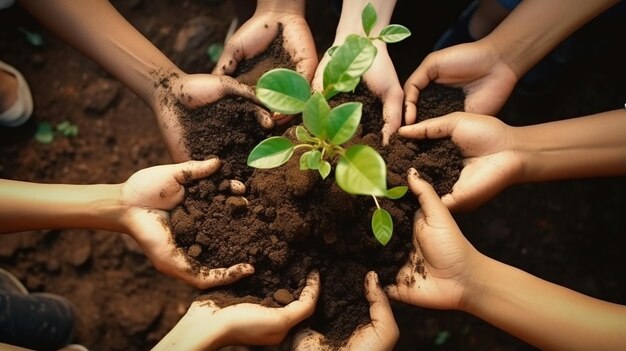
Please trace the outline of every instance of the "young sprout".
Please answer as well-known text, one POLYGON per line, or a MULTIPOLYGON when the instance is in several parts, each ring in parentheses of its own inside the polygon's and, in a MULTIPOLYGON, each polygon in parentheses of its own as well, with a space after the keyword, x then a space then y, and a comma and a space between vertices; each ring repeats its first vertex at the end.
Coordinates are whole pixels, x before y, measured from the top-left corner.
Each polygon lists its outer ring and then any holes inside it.
POLYGON ((386 179, 386 166, 382 157, 374 148, 364 145, 353 145, 347 149, 342 146, 354 136, 360 123, 362 112, 362 104, 357 102, 347 102, 332 108, 327 101, 338 93, 353 91, 373 62, 377 53, 373 40, 381 40, 387 43, 397 42, 409 36, 410 32, 407 28, 399 25, 389 25, 383 28, 377 37, 369 35, 377 20, 376 10, 369 3, 362 12, 362 24, 365 36, 350 34, 342 45, 330 48, 328 52, 331 57, 323 73, 323 92, 312 92, 308 81, 295 71, 287 69, 274 69, 264 74, 257 83, 256 95, 263 104, 273 111, 285 114, 295 114, 302 113, 303 126, 297 126, 295 132, 298 143, 294 144, 290 139, 280 136, 271 137, 258 144, 250 153, 247 162, 248 166, 264 169, 277 167, 287 162, 292 156, 295 150, 301 148, 307 150, 300 156, 300 170, 317 170, 324 180, 331 172, 331 161, 338 159, 335 169, 335 181, 341 189, 351 194, 372 196, 377 207, 372 218, 372 228, 375 238, 385 246, 393 235, 393 222, 390 214, 379 205, 377 197, 386 197, 394 200, 401 197, 409 190, 405 185, 388 189, 386 179))

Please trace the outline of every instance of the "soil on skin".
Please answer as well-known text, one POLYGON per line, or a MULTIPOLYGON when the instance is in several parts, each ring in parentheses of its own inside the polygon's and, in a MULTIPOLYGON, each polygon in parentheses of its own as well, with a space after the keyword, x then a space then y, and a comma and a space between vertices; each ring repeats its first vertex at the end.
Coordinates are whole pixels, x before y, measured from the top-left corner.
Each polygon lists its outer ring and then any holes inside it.
MULTIPOLYGON (((47 183, 120 183, 134 172, 153 165, 171 163, 152 111, 120 82, 37 23, 18 4, 0 12, 0 59, 18 68, 30 85, 36 110, 28 124, 18 128, 0 128, 0 178, 47 183), (42 144, 33 139, 38 122, 60 123, 66 120, 79 126, 79 134, 72 139, 57 135, 51 144, 42 144), (32 47, 21 28, 42 34, 44 46, 32 47)), ((31 291, 61 294, 72 302, 78 312, 74 341, 94 351, 143 351, 148 350, 172 328, 201 291, 157 271, 130 236, 107 231, 78 229, 51 230, 0 235, 0 266, 15 275, 31 291)), ((453 214, 464 235, 482 253, 557 284, 603 300, 626 305, 626 265, 622 264, 626 242, 626 176, 512 185, 474 211, 453 214)), ((624 108, 626 92, 626 54, 615 33, 626 33, 626 21, 619 17, 605 17, 583 27, 576 35, 570 61, 562 67, 558 76, 541 87, 543 92, 528 95, 528 90, 517 89, 497 116, 509 124, 522 126, 624 108)), ((171 1, 111 0, 125 18, 187 73, 211 72, 215 65, 206 56, 206 46, 224 39, 234 12, 233 1, 187 0, 173 6, 171 1)), ((504 332, 464 312, 432 310, 391 303, 401 334, 394 350, 526 351, 535 349, 504 332)), ((402 85, 429 51, 438 37, 452 24, 470 1, 451 2, 398 0, 391 23, 405 24, 414 34, 405 41, 387 46, 402 85)), ((307 1, 307 16, 320 56, 333 42, 338 17, 331 2, 307 1)), ((261 139, 271 132, 259 129, 252 114, 246 123, 235 121, 247 134, 257 131, 261 139)), ((248 169, 238 177, 232 169, 230 176, 247 182, 247 198, 253 190, 248 169)), ((251 348, 255 350, 288 350, 283 346, 251 348)), ((363 290, 360 281, 349 288, 353 291, 363 290)), ((282 302, 288 301, 288 294, 280 292, 282 302)), ((229 152, 215 150, 224 159, 229 152)), ((272 210, 262 213, 272 218, 272 210)))
MULTIPOLYGON (((380 205, 390 213, 394 221, 394 233, 390 242, 384 247, 374 239, 371 228, 371 217, 376 207, 371 197, 348 195, 337 186, 332 175, 323 181, 317 171, 300 171, 299 158, 304 151, 298 150, 284 166, 268 170, 255 170, 246 165, 247 156, 257 143, 276 131, 264 131, 257 123, 249 103, 233 97, 196 110, 190 110, 180 106, 186 144, 195 160, 216 155, 224 160, 222 170, 210 177, 187 186, 184 202, 172 211, 171 224, 177 245, 184 248, 194 265, 204 265, 211 268, 228 267, 238 263, 249 263, 255 266, 255 275, 223 289, 233 295, 231 303, 221 299, 222 304, 240 303, 242 298, 257 297, 260 304, 275 307, 297 298, 306 281, 307 274, 314 268, 321 274, 321 292, 316 312, 311 321, 311 327, 323 333, 331 344, 338 347, 358 326, 369 322, 369 306, 364 295, 364 276, 367 271, 376 271, 383 286, 395 282, 396 273, 406 262, 411 249, 412 218, 418 205, 410 192, 400 200, 379 199, 380 205), (233 194, 229 186, 230 179, 240 181, 246 185, 246 192, 233 194)), ((460 150, 449 140, 437 140, 422 142, 393 137, 388 146, 382 147, 382 102, 362 84, 353 93, 339 94, 330 104, 337 105, 351 100, 363 103, 362 126, 355 137, 345 145, 364 144, 378 149, 388 164, 388 188, 406 184, 407 169, 415 166, 425 179, 432 181, 440 195, 449 193, 463 166, 460 150)), ((419 110, 424 116, 438 116, 463 109, 464 94, 460 90, 433 85, 422 94, 419 110)), ((283 52, 280 35, 260 60, 270 67, 294 67, 283 52)), ((240 74, 256 80, 265 72, 246 62, 240 74)), ((295 140, 293 125, 301 121, 298 115, 283 135, 295 140)))

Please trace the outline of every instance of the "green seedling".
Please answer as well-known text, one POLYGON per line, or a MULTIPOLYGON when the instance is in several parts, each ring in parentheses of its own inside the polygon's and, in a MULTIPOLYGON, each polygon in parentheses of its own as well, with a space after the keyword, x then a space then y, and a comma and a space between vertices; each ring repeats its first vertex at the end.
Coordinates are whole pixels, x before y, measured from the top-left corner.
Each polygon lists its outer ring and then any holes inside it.
POLYGON ((410 32, 407 28, 399 25, 389 25, 383 28, 377 37, 369 35, 377 20, 376 10, 369 3, 362 12, 362 23, 365 36, 353 35, 348 36, 342 45, 330 48, 328 52, 331 57, 323 73, 323 92, 312 92, 308 81, 298 73, 292 70, 280 68, 269 71, 262 76, 257 83, 256 94, 260 101, 271 110, 284 114, 302 114, 303 126, 297 126, 295 130, 296 138, 299 143, 295 144, 288 138, 280 136, 271 137, 258 144, 251 152, 247 161, 248 166, 262 169, 275 168, 287 162, 292 156, 296 149, 307 149, 300 157, 300 170, 317 170, 324 180, 331 172, 331 162, 336 162, 335 171, 335 181, 342 190, 355 195, 369 195, 373 197, 377 207, 372 218, 372 228, 375 238, 385 246, 393 235, 393 222, 389 212, 379 206, 377 197, 386 197, 392 199, 399 199, 409 190, 405 185, 388 189, 386 181, 386 165, 381 155, 371 147, 363 145, 353 145, 346 149, 342 145, 350 141, 356 132, 361 120, 362 104, 357 102, 348 102, 332 108, 327 101, 338 93, 353 91, 373 62, 377 53, 373 40, 381 40, 387 43, 397 42, 409 36, 410 32))
POLYGON ((78 133, 78 126, 75 125, 68 121, 64 121, 58 124, 57 124, 55 129, 49 122, 41 122, 37 125, 37 129, 34 136, 35 140, 43 144, 49 144, 54 141, 55 135, 55 131, 60 134, 66 137, 75 137, 78 133))
POLYGON ((26 39, 32 46, 39 47, 43 46, 43 39, 41 35, 41 34, 29 30, 23 27, 18 27, 18 28, 24 35, 26 39))

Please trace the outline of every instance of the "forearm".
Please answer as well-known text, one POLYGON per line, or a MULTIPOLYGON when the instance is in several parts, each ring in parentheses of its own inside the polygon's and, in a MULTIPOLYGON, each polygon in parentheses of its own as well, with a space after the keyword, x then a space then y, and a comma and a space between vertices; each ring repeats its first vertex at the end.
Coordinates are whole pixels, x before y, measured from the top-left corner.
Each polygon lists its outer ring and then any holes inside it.
POLYGON ((626 341, 626 307, 596 299, 540 279, 520 270, 486 257, 479 271, 473 276, 463 309, 468 312, 509 333, 541 349, 552 350, 614 350, 622 348, 626 341))
POLYGON ((502 23, 483 40, 496 47, 498 52, 502 53, 502 59, 510 65, 517 74, 518 78, 522 76, 531 68, 573 32, 592 19, 618 2, 620 0, 592 0, 571 2, 571 0, 554 0, 547 2, 540 0, 523 0, 502 23))
POLYGON ((154 351, 178 350, 185 351, 198 351, 217 350, 227 345, 223 344, 222 339, 223 334, 222 331, 223 327, 219 323, 207 322, 198 317, 197 311, 188 311, 167 335, 151 350, 154 351))
POLYGON ((361 14, 366 5, 371 2, 375 9, 377 14, 377 21, 371 32, 372 34, 377 35, 383 27, 389 24, 396 4, 396 0, 343 0, 341 14, 337 27, 334 45, 341 45, 348 34, 355 34, 364 35, 361 19, 361 14))
POLYGON ((625 109, 621 109, 593 115, 524 127, 515 128, 514 133, 519 144, 515 149, 521 150, 524 166, 524 170, 520 180, 524 182, 544 181, 590 177, 622 175, 626 174, 626 113, 625 109))
POLYGON ((266 12, 277 12, 293 14, 299 15, 304 17, 305 13, 305 0, 257 0, 257 5, 255 14, 266 12))
POLYGON ((49 29, 69 44, 85 54, 122 82, 143 100, 152 106, 155 84, 158 80, 159 75, 182 73, 167 57, 121 16, 119 12, 106 0, 51 0, 47 1, 31 0, 20 0, 20 4, 49 29))
POLYGON ((30 230, 72 228, 84 228, 110 230, 121 232, 126 232, 119 220, 123 211, 120 199, 120 185, 77 185, 43 184, 6 180, 0 180, 0 233, 16 232, 30 230))

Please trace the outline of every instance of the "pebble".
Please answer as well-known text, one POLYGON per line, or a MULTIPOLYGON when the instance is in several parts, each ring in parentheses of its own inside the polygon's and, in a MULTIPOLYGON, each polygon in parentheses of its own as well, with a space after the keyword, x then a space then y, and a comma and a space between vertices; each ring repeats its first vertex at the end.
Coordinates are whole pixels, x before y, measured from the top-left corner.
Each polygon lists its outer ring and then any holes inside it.
POLYGON ((287 305, 295 300, 294 297, 288 290, 284 289, 278 289, 273 295, 274 299, 279 303, 283 305, 287 305))

